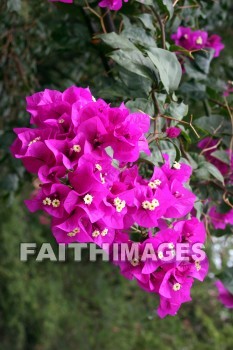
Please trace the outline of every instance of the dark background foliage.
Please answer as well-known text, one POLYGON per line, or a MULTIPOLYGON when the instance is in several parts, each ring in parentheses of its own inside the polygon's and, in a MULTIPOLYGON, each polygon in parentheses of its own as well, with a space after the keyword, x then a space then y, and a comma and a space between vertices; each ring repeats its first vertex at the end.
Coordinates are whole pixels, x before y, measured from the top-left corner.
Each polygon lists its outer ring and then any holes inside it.
MULTIPOLYGON (((45 88, 64 89, 71 85, 90 86, 94 95, 112 99, 113 103, 138 97, 139 82, 135 89, 135 77, 125 73, 124 69, 115 66, 112 59, 106 59, 105 53, 111 51, 97 38, 93 39, 93 33, 101 33, 101 28, 96 18, 80 6, 53 5, 46 0, 2 0, 0 6, 0 167, 0 219, 0 255, 1 259, 0 276, 0 350, 30 350, 93 349, 100 350, 178 349, 182 350, 205 349, 233 349, 233 337, 232 314, 217 301, 217 292, 213 283, 213 274, 216 270, 214 257, 210 277, 202 284, 196 282, 193 292, 193 302, 183 306, 177 317, 159 320, 154 311, 158 301, 155 296, 148 294, 138 289, 135 283, 124 280, 115 267, 100 261, 89 263, 87 255, 82 263, 73 263, 71 251, 69 261, 57 263, 46 262, 36 263, 34 257, 27 263, 19 262, 19 243, 32 241, 39 245, 43 242, 51 242, 56 252, 57 247, 48 225, 41 225, 39 215, 30 215, 23 205, 23 200, 28 197, 33 189, 31 176, 25 172, 20 162, 10 156, 9 147, 14 138, 12 127, 29 125, 29 119, 25 109, 25 96, 45 88)), ((208 77, 200 80, 187 77, 183 80, 179 94, 185 97, 185 102, 190 104, 190 111, 196 116, 202 117, 207 114, 219 114, 224 118, 228 116, 226 110, 211 100, 218 98, 227 80, 233 80, 232 37, 232 1, 181 1, 182 5, 190 4, 198 6, 179 12, 167 26, 168 36, 180 24, 204 28, 211 32, 222 35, 226 48, 219 58, 212 62, 211 71, 208 77)), ((140 11, 140 4, 132 1, 123 7, 122 13, 128 15, 140 11)), ((115 18, 115 25, 119 27, 121 19, 115 18)), ((216 191, 209 185, 207 191, 216 191)), ((213 254, 209 243, 209 256, 213 254)), ((131 15, 131 21, 135 24, 135 18, 131 15)), ((227 248, 222 254, 228 255, 227 248)), ((135 40, 140 41, 138 35, 135 40)))

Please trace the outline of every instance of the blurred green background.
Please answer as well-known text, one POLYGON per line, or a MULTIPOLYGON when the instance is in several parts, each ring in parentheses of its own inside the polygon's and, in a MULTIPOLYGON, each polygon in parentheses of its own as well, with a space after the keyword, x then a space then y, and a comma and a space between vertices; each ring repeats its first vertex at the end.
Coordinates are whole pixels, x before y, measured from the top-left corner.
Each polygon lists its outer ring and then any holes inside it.
MULTIPOLYGON (((107 84, 111 85, 111 78, 107 77, 104 68, 104 58, 96 42, 92 40, 90 28, 91 19, 79 8, 75 11, 70 11, 62 5, 59 9, 45 0, 3 0, 0 5, 0 151, 0 256, 1 260, 0 275, 0 350, 134 350, 169 349, 190 350, 198 349, 229 350, 233 348, 233 317, 231 312, 223 307, 217 300, 217 292, 210 275, 203 284, 196 282, 192 293, 193 303, 184 304, 176 317, 168 317, 163 320, 158 319, 155 310, 158 303, 157 297, 140 290, 135 283, 127 280, 120 276, 116 267, 101 261, 89 262, 87 254, 81 263, 74 263, 70 252, 68 261, 53 263, 46 261, 38 264, 32 256, 27 263, 19 262, 19 242, 51 242, 56 253, 57 246, 52 236, 48 225, 42 225, 40 215, 30 215, 23 204, 23 200, 28 197, 33 189, 32 180, 24 171, 21 163, 11 158, 8 149, 14 137, 11 131, 13 127, 29 125, 29 119, 25 109, 25 96, 46 87, 50 88, 63 89, 73 84, 84 86, 90 86, 97 95, 107 84)), ((223 41, 232 45, 233 32, 223 15, 214 23, 223 36, 223 41)), ((232 66, 231 50, 233 46, 228 46, 228 55, 222 56, 228 66, 232 66)), ((212 262, 212 273, 216 269, 212 262)), ((213 20, 218 15, 213 12, 213 20)), ((232 70, 228 77, 232 79, 232 70)))

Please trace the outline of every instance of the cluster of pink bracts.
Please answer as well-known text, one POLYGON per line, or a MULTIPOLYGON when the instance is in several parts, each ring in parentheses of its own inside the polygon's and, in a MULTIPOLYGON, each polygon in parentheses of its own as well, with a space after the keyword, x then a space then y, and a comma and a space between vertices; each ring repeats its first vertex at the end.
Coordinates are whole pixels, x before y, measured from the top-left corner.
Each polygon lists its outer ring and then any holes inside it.
MULTIPOLYGON (((198 143, 198 147, 202 150, 203 154, 208 162, 212 163, 220 171, 224 178, 226 184, 233 185, 233 153, 232 155, 229 149, 224 152, 229 159, 229 164, 225 163, 222 161, 216 158, 212 155, 215 151, 219 150, 219 141, 217 138, 207 137, 198 143)), ((218 229, 225 230, 227 225, 233 225, 233 209, 229 209, 226 213, 220 213, 217 206, 214 205, 210 207, 208 214, 209 218, 214 229, 218 229)), ((208 199, 208 203, 212 200, 208 199)))
MULTIPOLYGON (((125 243, 130 247, 133 243, 129 236, 133 229, 146 231, 145 241, 138 243, 140 251, 148 242, 156 249, 162 242, 167 242, 172 253, 175 251, 177 243, 203 243, 205 239, 205 228, 196 218, 186 219, 186 215, 190 213, 194 206, 195 196, 187 187, 185 183, 189 180, 191 169, 189 165, 176 162, 170 165, 168 156, 164 154, 164 164, 160 167, 155 166, 151 178, 143 178, 139 173, 138 160, 141 152, 151 154, 145 135, 150 128, 150 117, 142 112, 131 113, 123 104, 119 107, 112 107, 101 99, 95 100, 88 88, 71 87, 63 92, 47 90, 35 94, 27 98, 27 110, 31 115, 31 123, 37 128, 19 128, 14 130, 18 136, 11 148, 13 155, 21 160, 28 171, 37 175, 41 183, 39 192, 31 199, 25 202, 31 212, 42 210, 52 218, 52 231, 58 243, 85 242, 93 242, 102 248, 104 243, 125 243)), ((175 257, 167 263, 159 251, 157 261, 151 260, 112 261, 119 266, 123 275, 130 279, 136 279, 141 288, 160 295, 159 316, 163 317, 169 314, 174 316, 182 303, 191 300, 190 291, 194 277, 203 281, 208 269, 208 260, 201 261, 194 260, 190 250, 186 261, 176 261, 175 257)))
MULTIPOLYGON (((123 2, 128 2, 128 0, 102 0, 99 2, 99 6, 104 8, 106 7, 110 9, 111 10, 118 11, 122 6, 123 2)), ((70 3, 68 4, 73 3, 73 0, 49 0, 49 1, 53 2, 57 2, 70 3)))

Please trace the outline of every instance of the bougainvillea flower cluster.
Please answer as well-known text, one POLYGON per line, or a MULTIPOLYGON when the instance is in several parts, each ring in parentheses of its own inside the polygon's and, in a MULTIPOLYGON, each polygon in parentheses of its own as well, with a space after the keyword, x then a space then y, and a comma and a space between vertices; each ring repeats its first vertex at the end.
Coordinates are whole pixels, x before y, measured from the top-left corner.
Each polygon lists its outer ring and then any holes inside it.
POLYGON ((207 31, 199 30, 194 31, 189 27, 184 27, 180 26, 179 28, 178 26, 177 32, 171 35, 172 40, 176 43, 175 44, 179 46, 184 48, 189 51, 193 51, 210 48, 214 50, 214 57, 218 57, 220 53, 224 48, 224 45, 221 40, 221 37, 215 34, 209 36, 207 31))
POLYGON ((99 6, 102 7, 107 7, 111 10, 117 11, 122 7, 123 3, 123 1, 126 2, 128 2, 128 0, 103 0, 99 2, 99 6))
MULTIPOLYGON (((52 218, 51 229, 58 243, 85 242, 92 242, 103 248, 104 244, 125 243, 129 247, 134 243, 131 237, 131 231, 144 232, 140 240, 140 250, 149 242, 156 248, 160 243, 167 242, 173 253, 178 243, 203 243, 205 239, 204 225, 189 215, 193 208, 196 197, 187 186, 191 173, 191 167, 184 163, 175 162, 171 164, 168 155, 164 154, 164 163, 155 167, 148 177, 141 177, 139 157, 142 152, 150 156, 150 151, 146 136, 150 126, 150 116, 141 112, 131 113, 123 103, 118 107, 112 107, 102 99, 95 100, 88 88, 71 87, 62 92, 46 89, 27 98, 27 110, 30 114, 33 128, 18 128, 14 130, 17 137, 11 148, 12 154, 21 160, 28 171, 37 175, 40 181, 40 188, 36 195, 25 203, 31 212, 41 210, 52 218)), ((161 317, 175 314, 182 303, 190 300, 190 291, 194 278, 203 280, 207 272, 208 264, 206 260, 200 261, 189 252, 186 261, 173 260, 169 262, 160 261, 153 263, 148 259, 144 262, 139 261, 113 262, 118 264, 123 275, 128 278, 135 278, 142 289, 161 295, 158 313, 161 317)), ((162 252, 157 255, 162 257, 162 252)))
MULTIPOLYGON (((107 7, 108 8, 111 10, 118 11, 122 7, 123 3, 124 2, 128 2, 128 0, 101 0, 98 5, 103 8, 107 7)), ((50 0, 48 1, 55 2, 72 3, 73 3, 73 0, 50 0)))
POLYGON ((198 143, 198 147, 201 149, 203 154, 207 160, 218 168, 218 169, 226 179, 227 182, 232 182, 233 184, 233 172, 232 174, 233 166, 233 154, 231 154, 230 150, 225 150, 226 156, 226 160, 228 157, 228 163, 225 162, 218 158, 214 157, 214 152, 221 149, 219 148, 220 143, 218 139, 210 137, 206 137, 198 143))
MULTIPOLYGON (((225 155, 229 162, 224 162, 224 161, 213 156, 215 152, 220 150, 220 141, 216 137, 215 139, 211 137, 206 137, 198 143, 198 147, 202 150, 203 154, 207 160, 211 163, 220 171, 224 178, 226 184, 233 185, 233 154, 228 150, 222 151, 225 155)), ((210 206, 208 213, 208 217, 214 229, 218 229, 225 230, 227 225, 233 225, 233 209, 229 209, 227 212, 221 213, 216 205, 212 205, 214 206, 210 206)), ((211 201, 209 198, 209 202, 211 201)))

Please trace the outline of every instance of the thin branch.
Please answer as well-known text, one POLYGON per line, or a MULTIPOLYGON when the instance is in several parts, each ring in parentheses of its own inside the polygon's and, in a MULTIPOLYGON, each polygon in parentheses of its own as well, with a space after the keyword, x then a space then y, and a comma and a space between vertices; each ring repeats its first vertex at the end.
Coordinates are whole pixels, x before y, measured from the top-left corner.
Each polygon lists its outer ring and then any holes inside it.
POLYGON ((200 136, 197 132, 192 123, 192 119, 193 117, 191 114, 191 118, 190 122, 188 122, 181 120, 177 119, 173 117, 168 116, 161 114, 161 117, 165 117, 164 118, 176 121, 179 123, 181 123, 189 126, 193 131, 198 138, 200 138, 200 136))
POLYGON ((221 103, 221 102, 211 98, 209 98, 209 102, 210 101, 220 106, 221 107, 225 108, 226 109, 230 109, 230 111, 233 111, 233 108, 228 106, 225 104, 221 103))
POLYGON ((217 148, 220 144, 222 140, 220 139, 217 144, 213 146, 208 148, 204 148, 200 153, 200 155, 201 155, 206 152, 214 149, 218 149, 217 148))
POLYGON ((151 8, 151 9, 159 24, 160 29, 161 33, 162 41, 162 48, 165 49, 166 49, 166 39, 165 30, 165 26, 159 15, 155 9, 153 8, 151 8))
POLYGON ((115 24, 114 23, 112 19, 111 14, 109 10, 105 11, 102 7, 101 10, 102 15, 101 17, 103 18, 104 26, 107 32, 107 33, 116 32, 115 24))
POLYGON ((226 97, 224 97, 225 103, 227 107, 228 112, 231 120, 232 134, 230 143, 230 147, 229 151, 230 151, 229 155, 230 161, 231 162, 233 151, 233 115, 230 108, 228 103, 226 97))
POLYGON ((154 104, 155 114, 157 110, 157 115, 154 115, 154 119, 153 117, 154 123, 154 134, 158 134, 157 126, 157 122, 160 115, 161 114, 159 105, 156 97, 153 90, 151 92, 153 104, 154 104))

